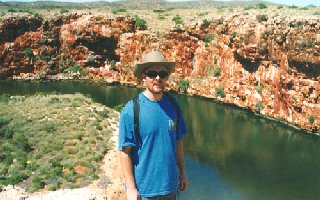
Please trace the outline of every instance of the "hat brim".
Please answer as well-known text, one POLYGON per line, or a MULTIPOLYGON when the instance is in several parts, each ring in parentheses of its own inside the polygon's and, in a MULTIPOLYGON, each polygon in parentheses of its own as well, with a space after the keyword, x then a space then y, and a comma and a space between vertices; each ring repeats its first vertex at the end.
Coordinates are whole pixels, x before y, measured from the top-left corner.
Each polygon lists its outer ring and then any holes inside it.
POLYGON ((166 67, 169 74, 170 75, 174 70, 175 66, 175 62, 148 62, 144 63, 140 63, 136 64, 134 71, 134 76, 138 78, 138 79, 142 79, 142 73, 148 68, 154 66, 161 66, 166 67))

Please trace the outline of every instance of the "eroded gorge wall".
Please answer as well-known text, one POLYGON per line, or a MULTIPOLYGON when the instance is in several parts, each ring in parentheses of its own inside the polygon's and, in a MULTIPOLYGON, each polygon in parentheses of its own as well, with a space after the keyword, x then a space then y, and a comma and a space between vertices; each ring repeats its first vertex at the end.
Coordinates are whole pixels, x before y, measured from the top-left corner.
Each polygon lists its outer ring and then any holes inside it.
POLYGON ((177 64, 175 72, 170 79, 169 84, 170 89, 178 90, 179 82, 184 81, 189 83, 189 87, 185 88, 185 92, 216 99, 220 101, 247 108, 263 115, 272 117, 296 125, 301 128, 319 134, 320 119, 320 20, 316 18, 305 19, 282 17, 277 17, 263 21, 247 16, 232 15, 224 18, 212 19, 209 26, 199 23, 180 29, 169 31, 163 34, 155 34, 148 30, 136 30, 133 19, 121 17, 111 18, 101 15, 73 14, 46 21, 36 17, 29 16, 21 17, 12 17, 4 20, 0 27, 0 78, 22 78, 26 79, 49 78, 67 71, 72 67, 79 66, 87 72, 82 77, 103 80, 109 82, 117 81, 135 83, 132 71, 135 63, 142 60, 143 53, 152 50, 160 50, 168 60, 174 60, 177 64))

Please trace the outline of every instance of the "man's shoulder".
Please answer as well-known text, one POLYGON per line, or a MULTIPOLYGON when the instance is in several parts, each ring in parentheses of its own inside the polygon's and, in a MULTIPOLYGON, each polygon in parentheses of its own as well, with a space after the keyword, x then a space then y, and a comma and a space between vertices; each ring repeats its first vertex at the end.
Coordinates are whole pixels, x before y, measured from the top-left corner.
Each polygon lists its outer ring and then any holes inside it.
POLYGON ((141 100, 140 95, 141 97, 141 93, 137 94, 137 95, 133 97, 129 100, 127 102, 123 108, 121 112, 121 114, 126 114, 124 113, 128 114, 129 112, 129 114, 133 113, 133 108, 135 103, 135 99, 140 101, 141 100))

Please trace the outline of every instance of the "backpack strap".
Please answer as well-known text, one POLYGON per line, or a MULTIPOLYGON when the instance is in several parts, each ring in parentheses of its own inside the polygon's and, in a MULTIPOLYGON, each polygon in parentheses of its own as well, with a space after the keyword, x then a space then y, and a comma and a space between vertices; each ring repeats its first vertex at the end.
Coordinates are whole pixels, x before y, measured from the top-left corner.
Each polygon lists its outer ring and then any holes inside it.
MULTIPOLYGON (((134 116, 134 131, 136 143, 138 148, 142 147, 141 146, 140 139, 139 119, 140 112, 139 95, 137 95, 131 100, 133 100, 134 116)), ((180 122, 180 117, 181 119, 180 112, 180 107, 179 107, 177 102, 172 95, 168 94, 170 93, 165 93, 165 95, 166 95, 173 106, 174 107, 177 114, 176 130, 178 130, 180 122)))
POLYGON ((140 138, 139 121, 140 108, 139 99, 139 95, 137 95, 137 96, 133 98, 134 115, 134 131, 136 143, 138 148, 142 147, 141 146, 140 142, 140 138))

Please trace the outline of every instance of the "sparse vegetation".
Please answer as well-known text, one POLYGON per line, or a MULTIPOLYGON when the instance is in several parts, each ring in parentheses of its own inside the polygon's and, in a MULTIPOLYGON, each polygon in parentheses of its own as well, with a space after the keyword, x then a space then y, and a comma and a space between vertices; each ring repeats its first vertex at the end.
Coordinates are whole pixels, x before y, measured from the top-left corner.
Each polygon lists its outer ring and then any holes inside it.
POLYGON ((110 70, 115 70, 116 68, 116 63, 113 59, 110 63, 110 70))
POLYGON ((164 20, 166 18, 162 15, 160 15, 156 18, 159 20, 164 20))
POLYGON ((182 20, 181 16, 177 15, 173 17, 172 20, 173 21, 174 21, 176 25, 182 24, 183 22, 183 18, 182 20))
POLYGON ((299 6, 291 5, 293 6, 288 6, 288 8, 293 9, 297 9, 298 7, 299 6))
POLYGON ((256 18, 258 21, 258 22, 262 23, 260 22, 267 21, 268 20, 268 16, 266 15, 257 15, 256 18))
POLYGON ((25 48, 24 51, 24 56, 27 58, 33 58, 34 56, 33 52, 31 48, 25 48))
POLYGON ((309 118, 309 121, 312 125, 314 123, 315 119, 315 117, 311 115, 309 118))
POLYGON ((214 68, 214 75, 215 77, 219 77, 221 74, 221 69, 219 67, 215 67, 217 68, 214 68))
POLYGON ((256 105, 256 109, 259 111, 263 110, 264 108, 263 104, 261 103, 263 102, 257 102, 256 105))
POLYGON ((216 91, 216 95, 219 97, 225 97, 225 95, 224 90, 222 86, 219 86, 216 91))
POLYGON ((264 86, 262 85, 258 85, 260 86, 256 86, 256 89, 259 94, 262 95, 262 90, 263 92, 264 86))
POLYGON ((203 39, 205 43, 210 43, 214 38, 215 37, 211 34, 205 34, 202 39, 203 39))
POLYGON ((246 10, 250 10, 255 8, 252 6, 247 6, 243 9, 246 10))
POLYGON ((136 17, 135 25, 136 29, 143 30, 145 30, 147 27, 146 21, 144 19, 140 18, 137 16, 136 17))
POLYGON ((157 10, 153 10, 153 12, 158 13, 164 13, 166 11, 161 9, 155 9, 157 10))
POLYGON ((209 14, 209 12, 201 12, 196 14, 199 16, 205 16, 209 14))
POLYGON ((86 69, 81 66, 77 64, 72 61, 69 61, 68 66, 70 67, 65 70, 66 72, 74 74, 78 74, 82 76, 85 76, 87 73, 86 69))
POLYGON ((257 5, 256 3, 256 8, 259 9, 265 9, 268 7, 266 5, 262 3, 258 3, 257 5))
POLYGON ((112 13, 116 14, 120 12, 120 13, 125 12, 127 12, 127 10, 123 8, 118 9, 112 10, 112 13))
POLYGON ((203 21, 203 28, 208 28, 211 22, 209 20, 205 19, 203 21))
POLYGON ((63 7, 60 11, 61 14, 68 13, 70 11, 68 9, 64 8, 63 7))
POLYGON ((99 104, 93 103, 91 99, 79 94, 71 95, 55 95, 47 95, 24 97, 16 96, 8 99, 6 95, 2 95, 0 99, 0 139, 2 144, 0 147, 0 185, 16 184, 24 180, 28 183, 26 188, 28 192, 34 192, 45 187, 48 190, 56 190, 60 188, 72 188, 81 187, 87 185, 97 178, 97 171, 100 163, 108 147, 109 134, 112 130, 110 126, 109 118, 113 116, 119 116, 114 111, 99 104))
POLYGON ((232 32, 231 36, 233 37, 231 38, 235 38, 237 35, 237 33, 236 32, 232 32))
POLYGON ((187 80, 180 80, 178 84, 178 91, 183 92, 187 92, 188 87, 189 89, 190 82, 187 80))

